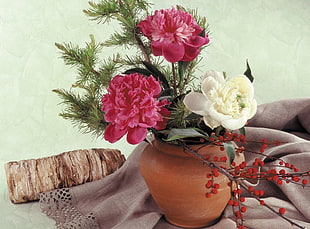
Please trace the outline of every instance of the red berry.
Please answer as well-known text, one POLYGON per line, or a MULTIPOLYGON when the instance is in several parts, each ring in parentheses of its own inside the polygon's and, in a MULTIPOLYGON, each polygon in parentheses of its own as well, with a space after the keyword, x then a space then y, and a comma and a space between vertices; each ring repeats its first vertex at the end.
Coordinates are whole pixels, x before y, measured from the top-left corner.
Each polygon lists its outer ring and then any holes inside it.
POLYGON ((292 179, 293 181, 298 182, 300 181, 300 178, 296 176, 293 176, 292 179))
POLYGON ((287 172, 283 169, 282 169, 278 172, 281 174, 285 174, 287 172))
POLYGON ((211 198, 212 194, 210 193, 206 193, 205 196, 207 198, 211 198))
POLYGON ((247 164, 246 163, 244 160, 240 165, 241 170, 242 169, 245 168, 247 164))
POLYGON ((241 212, 245 213, 247 209, 247 208, 243 206, 243 207, 240 208, 241 212))
POLYGON ((281 143, 280 141, 276 141, 275 143, 278 147, 281 143))
POLYGON ((223 157, 221 157, 220 160, 222 162, 226 162, 228 158, 225 156, 223 157))
POLYGON ((302 181, 303 186, 304 184, 305 186, 308 182, 308 180, 304 179, 302 181))
POLYGON ((245 151, 245 147, 241 146, 243 147, 239 147, 236 151, 236 152, 241 153, 245 151))
POLYGON ((286 211, 286 209, 284 208, 280 208, 279 211, 280 214, 284 214, 286 211))
POLYGON ((240 211, 236 211, 235 214, 238 219, 242 219, 243 217, 243 213, 242 215, 240 211))
POLYGON ((220 185, 216 183, 212 186, 216 189, 219 189, 220 187, 220 185))
POLYGON ((272 177, 273 181, 277 181, 279 179, 278 175, 276 175, 272 177))
POLYGON ((264 161, 260 161, 259 164, 259 166, 263 167, 264 165, 264 161))
POLYGON ((234 202, 234 201, 230 199, 228 202, 228 205, 232 206, 234 202))
POLYGON ((240 134, 239 136, 240 140, 245 140, 245 135, 240 134))
POLYGON ((218 169, 216 168, 215 168, 212 170, 213 174, 214 177, 218 177, 219 175, 218 169))
POLYGON ((233 206, 239 206, 239 202, 238 201, 234 201, 233 204, 233 206))
POLYGON ((207 188, 211 188, 212 184, 213 184, 212 180, 208 180, 205 186, 207 188))
POLYGON ((298 168, 294 168, 294 172, 298 172, 300 170, 298 168))
POLYGON ((264 200, 260 200, 260 204, 263 205, 265 205, 265 201, 264 200))

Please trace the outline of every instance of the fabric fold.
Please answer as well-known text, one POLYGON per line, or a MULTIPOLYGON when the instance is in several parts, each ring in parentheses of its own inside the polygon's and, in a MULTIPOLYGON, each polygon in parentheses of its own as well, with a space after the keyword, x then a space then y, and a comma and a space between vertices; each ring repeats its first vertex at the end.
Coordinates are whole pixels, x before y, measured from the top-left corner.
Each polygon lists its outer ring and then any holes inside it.
MULTIPOLYGON (((41 194, 40 200, 42 212, 55 220, 57 228, 73 228, 130 229, 177 229, 178 227, 168 224, 163 218, 160 210, 152 198, 139 171, 138 164, 140 155, 147 143, 144 142, 137 146, 120 169, 101 180, 89 183, 64 190, 60 189, 41 194)), ((310 140, 310 133, 310 98, 301 98, 299 99, 291 99, 260 105, 256 115, 250 120, 246 130, 246 138, 253 141, 247 143, 246 148, 252 151, 259 151, 261 145, 254 142, 261 142, 263 138, 272 141, 281 141, 280 145, 269 145, 265 152, 267 155, 279 157, 288 163, 298 168, 300 172, 310 170, 310 140)), ((287 209, 285 216, 303 226, 310 228, 310 187, 303 187, 291 183, 279 185, 272 181, 262 181, 256 185, 255 189, 263 189, 265 193, 262 199, 276 209, 283 207, 287 209)), ((247 197, 244 203, 248 210, 244 215, 244 223, 247 227, 256 229, 265 228, 275 229, 296 228, 276 214, 275 214, 251 197, 247 197)), ((228 206, 219 222, 207 228, 214 229, 236 229, 235 218, 232 208, 228 206)), ((265 166, 278 164, 279 161, 268 159, 261 155, 245 153, 247 163, 251 165, 257 156, 265 162, 265 166)))

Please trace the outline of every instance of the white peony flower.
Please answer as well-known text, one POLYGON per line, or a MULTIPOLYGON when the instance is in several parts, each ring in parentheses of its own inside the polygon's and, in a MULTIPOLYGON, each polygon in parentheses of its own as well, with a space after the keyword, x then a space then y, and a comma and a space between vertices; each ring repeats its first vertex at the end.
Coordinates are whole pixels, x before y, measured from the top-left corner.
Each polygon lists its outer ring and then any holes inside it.
POLYGON ((193 112, 203 116, 204 121, 206 125, 213 129, 221 125, 226 129, 233 130, 240 129, 246 124, 247 120, 253 117, 257 109, 257 103, 254 97, 254 88, 250 80, 246 76, 242 75, 234 77, 226 81, 222 72, 208 71, 202 78, 201 89, 202 93, 195 92, 191 92, 185 96, 184 101, 183 101, 186 107, 193 112))

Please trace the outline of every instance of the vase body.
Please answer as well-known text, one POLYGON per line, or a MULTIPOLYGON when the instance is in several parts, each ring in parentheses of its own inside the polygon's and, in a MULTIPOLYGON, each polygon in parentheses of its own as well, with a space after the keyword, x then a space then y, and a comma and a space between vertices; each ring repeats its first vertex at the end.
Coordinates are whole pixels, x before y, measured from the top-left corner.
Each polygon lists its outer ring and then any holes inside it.
MULTIPOLYGON (((214 178, 214 182, 220 185, 218 193, 213 195, 209 198, 204 197, 206 193, 211 191, 211 189, 207 189, 205 185, 209 179, 205 176, 212 170, 200 160, 193 157, 184 151, 183 147, 163 142, 159 140, 155 139, 152 143, 148 145, 142 153, 139 164, 141 173, 147 185, 152 196, 164 215, 167 221, 177 226, 188 228, 197 228, 214 224, 218 221, 229 200, 231 195, 231 191, 228 185, 229 179, 222 174, 214 178)), ((201 148, 202 145, 195 145, 190 147, 197 150, 200 155, 209 155, 211 159, 216 155, 218 158, 226 156, 226 152, 220 150, 220 147, 213 145, 208 145, 201 148)), ((229 167, 228 162, 214 162, 220 166, 229 167)))

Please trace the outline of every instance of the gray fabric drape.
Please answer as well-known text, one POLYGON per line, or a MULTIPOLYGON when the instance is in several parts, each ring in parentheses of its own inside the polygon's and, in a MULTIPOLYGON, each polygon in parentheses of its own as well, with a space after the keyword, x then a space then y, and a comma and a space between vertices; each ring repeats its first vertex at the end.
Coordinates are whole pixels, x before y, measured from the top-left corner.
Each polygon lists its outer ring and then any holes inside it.
MULTIPOLYGON (((41 194, 41 208, 44 213, 55 220, 58 228, 77 228, 126 229, 146 229, 150 228, 163 229, 174 229, 179 228, 165 222, 159 209, 153 200, 139 171, 138 166, 139 157, 147 143, 141 143, 131 154, 123 166, 116 172, 101 180, 74 187, 70 189, 56 190, 41 194)), ((247 139, 260 141, 264 138, 273 141, 279 140, 283 142, 280 146, 271 146, 266 149, 265 154, 276 156, 298 167, 300 171, 310 171, 310 98, 299 98, 286 100, 260 105, 257 113, 246 128, 247 139)), ((285 216, 306 227, 310 228, 310 188, 289 184, 278 185, 271 181, 259 182, 256 188, 265 190, 264 201, 275 208, 285 207, 287 210, 285 216)), ((258 203, 255 199, 248 197, 244 203, 247 208, 245 215, 245 226, 256 229, 264 228, 277 229, 296 228, 273 213, 268 209, 258 203)), ((219 223, 207 228, 214 229, 236 229, 234 214, 228 205, 219 223)), ((264 160, 263 156, 246 153, 246 160, 250 165, 256 156, 264 160)), ((251 150, 259 150, 260 144, 248 143, 247 147, 251 150)), ((266 160, 267 166, 278 162, 266 160)))

